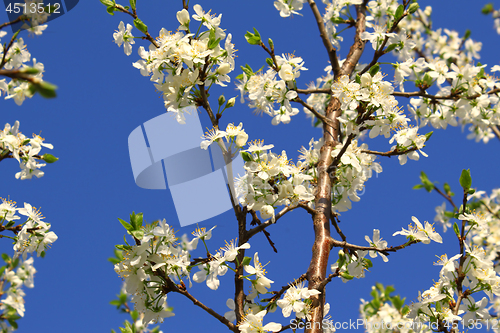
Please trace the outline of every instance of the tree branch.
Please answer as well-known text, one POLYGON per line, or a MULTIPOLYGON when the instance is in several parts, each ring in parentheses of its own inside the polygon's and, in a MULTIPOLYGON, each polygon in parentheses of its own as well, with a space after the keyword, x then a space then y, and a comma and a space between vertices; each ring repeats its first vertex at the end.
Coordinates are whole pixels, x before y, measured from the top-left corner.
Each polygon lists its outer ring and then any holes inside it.
POLYGON ((332 66, 332 70, 334 75, 334 78, 338 77, 339 71, 340 73, 340 68, 338 60, 335 49, 331 43, 328 37, 326 30, 324 26, 323 19, 316 4, 314 0, 307 0, 310 6, 316 21, 318 28, 320 32, 320 36, 322 40, 328 54, 329 59, 332 66))

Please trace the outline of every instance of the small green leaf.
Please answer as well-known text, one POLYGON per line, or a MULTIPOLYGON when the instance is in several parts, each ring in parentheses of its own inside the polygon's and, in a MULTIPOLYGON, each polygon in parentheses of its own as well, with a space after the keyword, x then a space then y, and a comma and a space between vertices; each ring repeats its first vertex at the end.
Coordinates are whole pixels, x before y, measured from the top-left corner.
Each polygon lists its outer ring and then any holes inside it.
POLYGON ((373 65, 369 70, 369 72, 372 77, 375 76, 380 69, 380 66, 377 64, 373 65))
POLYGON ((140 31, 144 33, 145 35, 148 31, 148 27, 138 18, 136 18, 133 22, 135 27, 140 31))
POLYGON ((122 304, 122 302, 118 300, 113 300, 108 303, 110 304, 117 307, 118 309, 122 304))
POLYGON ((254 33, 249 32, 248 30, 246 34, 245 33, 245 38, 250 45, 258 45, 261 43, 261 39, 260 35, 256 29, 254 27, 254 33))
POLYGON ((241 152, 241 157, 242 155, 243 160, 247 162, 252 161, 252 157, 250 153, 246 152, 241 152))
POLYGON ((360 74, 356 73, 355 82, 359 84, 361 84, 361 80, 359 75, 360 74))
POLYGON ((124 226, 127 231, 131 231, 134 230, 133 226, 131 225, 127 222, 119 218, 118 219, 123 226, 124 226))
POLYGON ((243 266, 248 266, 250 263, 252 259, 252 258, 245 256, 243 260, 243 266))
POLYGON ((101 3, 106 6, 113 6, 114 4, 112 1, 108 0, 100 0, 101 3))
POLYGON ((397 20, 401 18, 403 16, 404 12, 404 5, 400 4, 402 5, 399 5, 395 13, 395 20, 397 20))
POLYGON ((471 33, 471 30, 467 29, 464 35, 463 39, 466 40, 470 37, 471 33))
POLYGON ((453 229, 456 235, 460 237, 460 231, 457 223, 455 222, 453 226, 453 229))
POLYGON ((45 154, 40 157, 46 162, 50 164, 50 163, 54 163, 54 162, 58 161, 59 158, 57 158, 54 156, 50 154, 46 154, 48 153, 45 154))
POLYGON ((472 195, 473 194, 475 193, 475 189, 472 189, 472 188, 468 190, 468 194, 472 195))
POLYGON ((427 142, 433 134, 433 131, 426 133, 425 136, 427 142))
POLYGON ((42 97, 47 98, 53 98, 57 96, 56 92, 55 91, 57 88, 57 86, 45 81, 41 81, 41 82, 33 84, 31 85, 34 89, 34 91, 38 92, 42 97))
POLYGON ((130 4, 132 9, 135 10, 136 8, 136 0, 130 0, 130 4))
POLYGON ((343 272, 339 275, 341 275, 341 277, 347 280, 352 280, 354 277, 345 272, 343 272))
POLYGON ((385 53, 388 53, 394 50, 398 45, 399 44, 391 44, 385 49, 385 53))
POLYGON ((424 188, 425 187, 421 184, 418 184, 412 187, 414 188, 411 188, 416 190, 424 188))
POLYGON ((465 168, 462 172, 459 180, 460 184, 464 189, 464 190, 468 190, 471 186, 472 181, 471 178, 470 173, 470 169, 465 170, 465 168))
POLYGON ((11 262, 10 261, 10 256, 8 254, 4 253, 2 253, 2 255, 1 255, 3 260, 7 263, 11 262))
POLYGON ((416 12, 419 8, 419 7, 418 3, 413 3, 409 6, 408 11, 411 15, 412 14, 416 12))
POLYGON ((5 228, 8 228, 14 225, 16 223, 13 221, 9 221, 5 226, 5 228))
POLYGON ((107 11, 110 15, 114 16, 115 7, 112 5, 111 5, 107 7, 107 11))
POLYGON ((270 58, 266 58, 266 63, 271 67, 275 66, 274 65, 273 60, 270 58))
POLYGON ((18 71, 21 73, 32 75, 35 75, 39 73, 40 71, 38 69, 31 67, 27 67, 18 71))
POLYGON ((140 240, 144 237, 144 231, 142 230, 134 230, 132 231, 129 232, 137 239, 140 240))
POLYGON ((487 4, 483 7, 481 11, 483 14, 487 15, 493 12, 494 11, 493 4, 491 3, 489 3, 487 4))

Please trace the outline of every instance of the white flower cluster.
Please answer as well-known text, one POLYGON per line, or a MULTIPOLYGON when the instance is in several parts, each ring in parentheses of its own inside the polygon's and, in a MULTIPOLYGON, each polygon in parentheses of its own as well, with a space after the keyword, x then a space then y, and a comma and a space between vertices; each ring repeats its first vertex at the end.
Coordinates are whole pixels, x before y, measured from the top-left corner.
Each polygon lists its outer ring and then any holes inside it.
POLYGON ((38 178, 42 177, 44 173, 40 168, 46 165, 45 163, 38 163, 37 159, 43 158, 39 154, 43 146, 53 150, 53 144, 44 143, 44 138, 34 134, 32 139, 28 138, 19 131, 19 121, 16 121, 12 127, 8 122, 5 126, 3 131, 0 131, 0 160, 11 154, 20 164, 21 171, 15 174, 16 179, 30 179, 34 176, 38 178))
MULTIPOLYGON (((375 162, 376 155, 364 153, 368 146, 364 143, 358 146, 358 140, 353 140, 340 159, 334 174, 330 176, 336 178, 332 190, 332 212, 343 212, 352 208, 351 201, 357 202, 361 199, 358 194, 359 191, 364 191, 364 184, 368 179, 372 177, 374 171, 378 173, 382 172, 382 168, 379 163, 375 162)), ((317 175, 316 165, 318 161, 320 148, 323 144, 323 138, 315 142, 313 137, 309 144, 309 150, 302 146, 300 153, 299 160, 303 161, 301 166, 306 169, 305 173, 316 179, 317 175)), ((345 143, 345 140, 343 144, 339 143, 332 152, 332 157, 335 158, 340 152, 345 143)))
MULTIPOLYGON (((29 19, 29 23, 25 22, 21 28, 26 29, 30 32, 36 35, 41 35, 47 27, 45 23, 50 15, 47 11, 41 11, 40 3, 42 6, 45 1, 35 0, 24 0, 26 9, 26 10, 24 15, 29 19)), ((24 4, 22 7, 17 5, 23 9, 24 9, 24 4)))
POLYGON ((15 221, 20 219, 16 212, 27 217, 27 221, 23 223, 21 228, 14 238, 15 242, 13 248, 16 252, 14 256, 16 258, 21 255, 25 261, 28 254, 36 251, 38 256, 42 255, 47 248, 58 239, 56 234, 50 230, 50 224, 42 221, 43 217, 39 210, 32 206, 28 203, 24 203, 24 208, 17 208, 15 202, 0 198, 2 202, 0 205, 0 222, 13 225, 15 221))
MULTIPOLYGON (((38 71, 38 74, 30 76, 36 81, 44 81, 42 80, 44 69, 44 65, 33 58, 33 65, 28 67, 27 63, 31 60, 31 55, 25 46, 23 38, 17 38, 4 56, 4 46, 0 43, 0 60, 5 56, 6 63, 2 69, 9 70, 21 70, 33 67, 38 71)), ((5 96, 5 99, 9 99, 13 98, 17 105, 22 105, 25 99, 33 96, 34 92, 30 89, 31 85, 26 81, 17 79, 13 79, 9 81, 5 79, 0 79, 0 97, 4 92, 5 96)), ((0 39, 6 35, 6 31, 0 31, 0 39)), ((39 29, 41 26, 37 26, 39 29)))
POLYGON ((303 3, 307 1, 305 0, 276 0, 275 2, 274 0, 274 5, 277 10, 280 11, 280 16, 283 17, 288 17, 293 14, 301 15, 298 11, 302 10, 303 6, 303 3))
POLYGON ((302 282, 291 286, 286 292, 282 299, 278 300, 277 305, 282 309, 282 313, 285 318, 287 318, 291 315, 292 311, 295 313, 297 319, 305 319, 310 320, 310 316, 309 314, 311 307, 310 296, 317 295, 322 293, 315 289, 309 289, 304 286, 304 282, 302 282))
MULTIPOLYGON (((489 92, 500 87, 500 81, 492 75, 485 73, 486 65, 475 65, 471 63, 475 59, 480 59, 479 53, 482 47, 482 43, 476 42, 469 38, 459 37, 458 32, 445 29, 429 30, 430 15, 432 11, 431 7, 426 7, 424 11, 419 9, 416 13, 417 18, 410 16, 400 22, 399 27, 412 37, 406 41, 405 49, 409 50, 415 47, 420 52, 412 51, 403 51, 398 46, 395 50, 402 63, 395 63, 395 82, 400 91, 404 91, 404 83, 408 81, 414 82, 417 87, 426 90, 436 82, 438 90, 435 95, 440 97, 449 96, 456 96, 455 98, 437 99, 422 97, 412 98, 409 107, 416 119, 421 122, 420 127, 430 124, 435 128, 445 128, 449 125, 454 126, 471 124, 468 138, 487 143, 494 135, 490 127, 500 124, 498 96, 489 92)), ((491 68, 491 72, 499 71, 500 67, 496 65, 491 68)), ((391 39, 389 44, 395 42, 391 39)))
POLYGON ((434 242, 442 243, 442 237, 435 230, 432 224, 425 221, 425 228, 421 223, 415 216, 412 216, 412 221, 415 223, 409 225, 407 230, 403 229, 400 231, 394 233, 393 236, 398 235, 402 235, 407 237, 411 241, 419 241, 425 244, 429 244, 431 240, 436 241, 434 242))
MULTIPOLYGON (((28 288, 34 288, 34 275, 37 271, 33 266, 34 257, 31 257, 26 260, 18 262, 16 267, 11 258, 3 257, 6 259, 7 266, 3 266, 3 272, 0 278, 1 285, 0 292, 4 298, 0 300, 0 310, 7 310, 14 309, 20 317, 23 317, 25 312, 24 299, 25 294, 22 288, 23 285, 28 288), (6 287, 8 282, 10 286, 6 287)), ((1 325, 0 329, 8 329, 6 325, 1 325)))
MULTIPOLYGON (((189 27, 191 20, 187 10, 177 11, 177 20, 181 23, 175 34, 162 28, 156 41, 158 48, 151 43, 147 52, 141 45, 138 52, 142 59, 134 63, 134 67, 140 69, 142 76, 151 76, 151 80, 162 94, 167 111, 175 112, 178 123, 185 123, 184 111, 186 107, 195 105, 195 92, 197 85, 202 84, 209 86, 214 83, 223 86, 230 81, 229 73, 234 70, 234 46, 231 42, 231 34, 227 35, 219 26, 221 22, 221 14, 217 17, 204 12, 200 5, 194 5, 192 19, 199 22, 208 30, 197 29, 197 33, 192 33, 189 27), (218 44, 225 39, 224 48, 218 44)), ((120 46, 123 42, 126 55, 131 54, 134 37, 131 32, 132 26, 127 25, 127 30, 121 21, 118 31, 114 34, 115 42, 120 46)))
POLYGON ((309 202, 315 199, 313 194, 314 188, 310 182, 314 177, 304 174, 300 163, 295 165, 288 159, 285 151, 280 155, 267 151, 275 146, 271 145, 263 145, 263 141, 255 141, 248 144, 249 148, 243 151, 247 153, 243 155, 246 160, 244 167, 246 171, 245 175, 236 180, 236 189, 237 195, 241 204, 256 212, 259 211, 262 219, 274 218, 276 208, 281 205, 294 206, 301 202, 309 202))
POLYGON ((360 311, 360 316, 364 324, 365 331, 369 333, 392 333, 396 331, 407 333, 428 333, 432 332, 426 324, 419 322, 415 322, 411 319, 405 317, 408 311, 408 307, 404 306, 404 299, 401 299, 399 295, 393 297, 391 294, 395 289, 391 286, 385 287, 378 282, 376 286, 372 286, 372 290, 370 294, 374 299, 369 302, 361 298, 360 311))
POLYGON ((225 138, 228 144, 232 144, 233 143, 239 148, 243 147, 246 143, 248 139, 248 135, 243 128, 242 122, 239 126, 235 126, 231 123, 227 125, 225 132, 217 129, 213 129, 208 132, 201 138, 205 140, 201 142, 200 147, 205 150, 215 141, 221 138, 225 138))
POLYGON ((281 56, 276 56, 278 71, 270 67, 266 72, 260 72, 254 73, 248 66, 244 69, 244 73, 237 77, 241 80, 236 84, 241 94, 241 102, 244 103, 244 96, 246 95, 249 101, 247 105, 251 108, 256 109, 256 113, 265 113, 273 117, 272 124, 277 125, 280 123, 289 123, 292 116, 297 115, 300 110, 292 107, 290 101, 297 97, 296 86, 296 80, 300 75, 300 70, 307 70, 304 66, 302 58, 284 54, 281 56), (274 107, 276 102, 279 107, 274 107), (279 79, 275 78, 278 73, 279 79))
POLYGON ((195 237, 189 241, 185 234, 179 240, 174 234, 174 230, 163 220, 143 228, 144 232, 139 244, 131 246, 124 246, 123 260, 115 265, 115 272, 125 280, 125 291, 132 296, 132 301, 135 305, 135 309, 143 315, 142 324, 146 325, 151 322, 163 322, 163 319, 174 315, 166 303, 167 295, 164 288, 169 288, 168 282, 165 286, 165 278, 179 282, 184 286, 184 279, 189 280, 189 287, 192 286, 190 272, 197 265, 200 270, 193 275, 193 281, 200 283, 206 280, 207 286, 213 290, 218 289, 220 282, 217 277, 223 275, 229 270, 226 262, 234 261, 240 249, 247 249, 251 247, 247 242, 238 248, 232 241, 214 255, 203 261, 191 264, 191 251, 195 250, 200 240, 204 243, 211 238, 213 228, 207 231, 203 227, 192 233, 195 237))

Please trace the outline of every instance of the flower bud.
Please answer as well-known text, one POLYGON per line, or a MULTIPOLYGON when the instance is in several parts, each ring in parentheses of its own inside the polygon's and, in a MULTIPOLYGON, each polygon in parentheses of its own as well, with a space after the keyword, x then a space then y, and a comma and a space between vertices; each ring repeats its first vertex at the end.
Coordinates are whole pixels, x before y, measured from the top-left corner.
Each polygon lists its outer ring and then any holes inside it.
POLYGON ((225 100, 225 99, 224 95, 221 95, 218 99, 218 103, 220 106, 224 104, 225 100))
POLYGON ((265 220, 271 218, 273 215, 274 217, 274 209, 272 206, 268 205, 264 205, 260 210, 260 214, 262 219, 265 220))
POLYGON ((224 63, 220 65, 217 71, 219 74, 224 75, 225 75, 230 72, 231 69, 229 63, 224 63))
POLYGON ((185 9, 181 10, 183 11, 178 11, 176 16, 180 24, 184 26, 188 26, 187 25, 190 21, 190 19, 188 11, 185 9))
POLYGON ((226 108, 229 108, 234 106, 235 104, 235 98, 237 97, 234 97, 229 100, 228 101, 226 105, 226 108))
POLYGON ((248 135, 243 129, 237 136, 235 141, 237 146, 239 147, 243 147, 246 143, 248 139, 248 135))

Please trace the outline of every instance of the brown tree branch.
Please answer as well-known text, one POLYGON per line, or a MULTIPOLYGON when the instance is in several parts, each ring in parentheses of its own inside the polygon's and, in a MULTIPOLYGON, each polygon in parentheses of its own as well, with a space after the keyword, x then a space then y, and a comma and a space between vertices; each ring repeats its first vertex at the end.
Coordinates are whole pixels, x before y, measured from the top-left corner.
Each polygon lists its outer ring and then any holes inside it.
POLYGON ((326 49, 332 67, 333 75, 334 73, 334 78, 338 77, 339 71, 340 73, 340 68, 335 48, 333 46, 330 41, 325 28, 322 17, 316 4, 314 0, 307 0, 310 6, 316 21, 318 28, 320 32, 320 36, 326 49))

